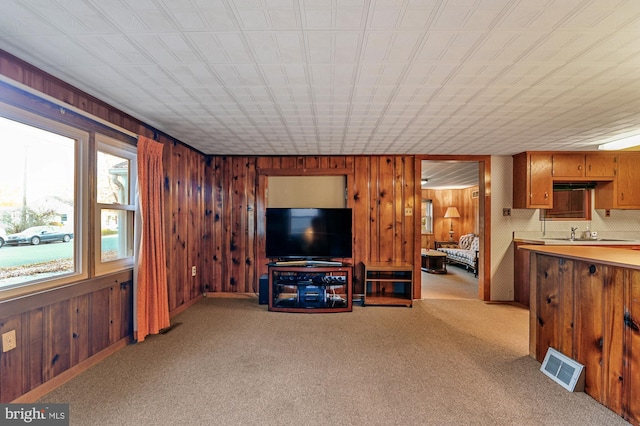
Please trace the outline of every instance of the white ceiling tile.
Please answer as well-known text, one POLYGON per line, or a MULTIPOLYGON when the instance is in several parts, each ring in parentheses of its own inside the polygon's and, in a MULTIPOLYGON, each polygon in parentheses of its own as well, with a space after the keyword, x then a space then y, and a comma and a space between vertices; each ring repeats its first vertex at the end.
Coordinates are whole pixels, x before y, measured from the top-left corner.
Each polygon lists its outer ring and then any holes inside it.
POLYGON ((265 29, 269 28, 268 18, 264 10, 260 9, 247 9, 245 10, 239 10, 238 14, 240 22, 244 30, 245 29, 265 29))
POLYGON ((333 14, 331 9, 307 9, 304 14, 305 20, 305 27, 309 29, 324 29, 332 27, 332 18, 333 14))
POLYGON ((0 47, 205 152, 231 154, 371 153, 509 154, 529 148, 581 149, 595 145, 604 136, 640 129, 640 48, 636 40, 640 25, 640 1, 533 0, 529 1, 495 0, 172 0, 63 0, 35 1, 4 0, 0 23, 0 47))
POLYGON ((275 10, 269 10, 268 14, 272 28, 277 29, 289 29, 300 28, 301 24, 299 21, 297 12, 293 9, 277 9, 275 10))
POLYGON ((413 8, 405 9, 400 21, 399 28, 404 29, 411 30, 422 29, 426 27, 430 20, 433 14, 434 10, 431 6, 427 9, 421 9, 413 8))
POLYGON ((335 21, 334 25, 335 29, 342 30, 354 30, 361 29, 366 22, 366 18, 365 9, 360 7, 346 9, 346 8, 339 7, 335 13, 335 21))
POLYGON ((391 29, 395 28, 398 23, 400 17, 402 12, 401 8, 376 8, 372 17, 370 25, 372 29, 391 29))

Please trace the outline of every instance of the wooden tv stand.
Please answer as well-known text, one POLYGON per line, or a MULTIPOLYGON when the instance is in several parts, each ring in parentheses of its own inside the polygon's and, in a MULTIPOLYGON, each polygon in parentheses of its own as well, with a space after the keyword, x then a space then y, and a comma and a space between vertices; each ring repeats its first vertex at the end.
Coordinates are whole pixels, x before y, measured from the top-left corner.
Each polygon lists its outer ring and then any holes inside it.
POLYGON ((365 262, 365 291, 363 305, 399 305, 412 307, 413 282, 413 265, 408 263, 396 262, 365 262))
POLYGON ((268 268, 269 286, 269 296, 268 307, 270 311, 305 313, 315 313, 348 312, 352 311, 352 266, 348 265, 332 266, 312 265, 308 266, 290 265, 276 265, 270 264, 268 268))

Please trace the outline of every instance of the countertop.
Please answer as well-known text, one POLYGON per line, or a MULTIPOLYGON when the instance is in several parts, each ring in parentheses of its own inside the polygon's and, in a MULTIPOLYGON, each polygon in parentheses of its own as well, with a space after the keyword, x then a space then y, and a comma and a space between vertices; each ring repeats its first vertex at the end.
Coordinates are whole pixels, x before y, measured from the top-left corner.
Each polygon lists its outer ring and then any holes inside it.
POLYGON ((540 244, 550 246, 568 245, 569 246, 640 246, 640 236, 636 233, 629 232, 625 233, 616 232, 614 233, 599 234, 597 239, 584 239, 578 238, 573 241, 569 239, 569 232, 563 233, 554 232, 543 235, 539 232, 514 232, 513 237, 513 241, 518 243, 533 244, 540 244))
POLYGON ((605 247, 601 247, 585 245, 544 245, 537 244, 533 245, 525 245, 519 246, 519 249, 531 251, 536 253, 545 254, 571 259, 591 261, 602 264, 640 270, 640 250, 631 250, 623 248, 605 247))
POLYGON ((640 240, 622 239, 607 239, 589 240, 577 239, 572 241, 568 239, 554 238, 547 237, 545 238, 514 238, 513 242, 532 244, 536 244, 550 246, 640 246, 640 240))

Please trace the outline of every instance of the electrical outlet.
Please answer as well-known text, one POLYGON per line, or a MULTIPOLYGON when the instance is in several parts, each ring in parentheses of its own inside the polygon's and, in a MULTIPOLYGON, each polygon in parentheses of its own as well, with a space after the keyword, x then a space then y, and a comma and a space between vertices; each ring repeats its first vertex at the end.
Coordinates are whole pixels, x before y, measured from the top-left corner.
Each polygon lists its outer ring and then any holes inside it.
POLYGON ((412 216, 413 214, 413 209, 411 208, 405 208, 405 216, 412 216))
POLYGON ((17 345, 16 340, 16 333, 15 329, 10 331, 2 334, 2 352, 7 352, 11 350, 16 348, 17 345))
POLYGON ((511 208, 503 208, 503 216, 511 216, 511 208))
POLYGON ((192 266, 191 273, 193 278, 194 277, 195 277, 197 273, 197 271, 196 266, 192 266))

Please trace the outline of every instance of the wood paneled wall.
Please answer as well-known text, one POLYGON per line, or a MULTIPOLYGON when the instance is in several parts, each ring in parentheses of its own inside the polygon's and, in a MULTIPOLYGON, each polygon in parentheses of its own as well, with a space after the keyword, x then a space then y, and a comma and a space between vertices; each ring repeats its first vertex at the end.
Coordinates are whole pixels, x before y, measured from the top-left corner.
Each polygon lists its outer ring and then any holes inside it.
POLYGON ((418 179, 415 168, 415 160, 413 156, 371 156, 371 157, 355 157, 355 171, 352 193, 348 194, 354 210, 354 263, 356 267, 354 275, 354 294, 363 294, 363 262, 372 261, 400 261, 413 264, 415 281, 414 290, 414 298, 420 298, 420 278, 419 247, 415 246, 416 237, 419 227, 419 205, 415 199, 416 183, 418 179), (405 209, 411 209, 411 215, 406 214, 405 209))
MULTIPOLYGON (((269 175, 347 175, 347 206, 353 209, 353 259, 345 259, 354 265, 353 291, 355 295, 363 294, 363 263, 367 261, 402 261, 417 265, 415 273, 419 278, 419 252, 414 243, 417 230, 419 213, 416 209, 414 192, 416 180, 413 156, 308 156, 304 157, 261 157, 257 159, 258 172, 257 223, 258 275, 266 273, 267 260, 264 256, 264 216, 266 205, 266 197, 269 175), (405 215, 405 209, 411 209, 411 215, 405 215)), ((414 288, 414 297, 420 297, 420 288, 418 284, 414 288)))
POLYGON ((449 239, 450 219, 444 217, 447 207, 453 206, 458 208, 461 217, 457 219, 453 219, 454 239, 456 240, 462 235, 469 233, 479 234, 479 199, 477 195, 478 186, 462 189, 445 189, 441 190, 429 189, 421 189, 422 199, 431 199, 433 203, 434 229, 433 234, 422 235, 421 244, 421 248, 434 248, 435 241, 446 241, 449 239))
MULTIPOLYGON (((117 274, 86 280, 41 294, 0 302, 0 333, 16 329, 18 348, 0 355, 0 402, 8 402, 31 395, 63 377, 69 377, 97 359, 127 343, 132 333, 133 311, 132 270, 127 270, 117 274)), ((154 138, 164 143, 165 181, 165 208, 168 282, 170 310, 174 314, 202 297, 202 289, 213 281, 209 240, 213 231, 212 198, 213 173, 209 173, 211 159, 105 103, 0 50, 0 74, 38 92, 42 93, 130 132, 154 138), (197 277, 191 277, 191 268, 197 266, 197 277)), ((7 83, 0 81, 0 101, 46 117, 86 130, 92 134, 97 132, 132 143, 132 139, 121 132, 82 115, 71 108, 62 108, 38 96, 7 83)))
POLYGON ((109 276, 86 281, 70 288, 61 289, 54 294, 44 294, 2 304, 2 317, 0 321, 0 334, 12 330, 16 331, 16 349, 0 354, 0 403, 9 403, 44 384, 59 377, 66 372, 88 362, 89 358, 119 343, 128 343, 132 328, 132 277, 131 270, 109 276))
POLYGON ((211 280, 210 266, 207 262, 210 257, 209 243, 211 239, 210 224, 212 220, 211 209, 207 204, 211 202, 211 180, 207 179, 208 161, 203 155, 179 143, 163 140, 165 147, 163 154, 165 173, 164 187, 165 195, 165 235, 167 247, 167 270, 169 307, 170 313, 203 295, 204 286, 211 280), (192 266, 196 266, 196 277, 192 276, 192 266))
POLYGON ((213 201, 211 208, 212 215, 210 263, 211 267, 211 279, 205 285, 205 292, 236 292, 240 293, 257 292, 256 249, 256 211, 257 207, 256 194, 256 159, 252 157, 223 157, 211 157, 209 172, 213 187, 212 195, 213 201))

